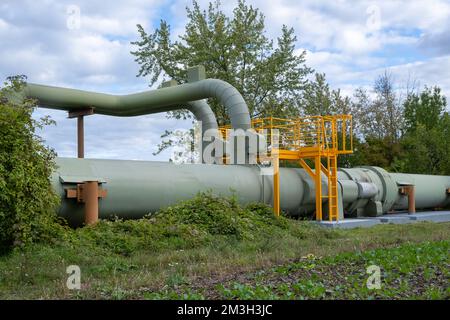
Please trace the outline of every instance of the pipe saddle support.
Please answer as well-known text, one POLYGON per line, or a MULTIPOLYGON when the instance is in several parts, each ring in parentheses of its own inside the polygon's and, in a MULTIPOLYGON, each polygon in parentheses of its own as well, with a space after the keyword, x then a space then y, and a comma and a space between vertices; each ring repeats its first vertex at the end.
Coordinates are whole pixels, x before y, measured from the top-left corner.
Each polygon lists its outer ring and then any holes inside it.
POLYGON ((95 224, 98 220, 99 216, 99 212, 98 203, 99 199, 107 197, 107 190, 99 187, 99 181, 85 181, 85 182, 77 184, 75 189, 66 189, 66 198, 72 198, 76 199, 78 203, 84 203, 84 219, 85 225, 90 225, 95 224))
POLYGON ((411 214, 416 212, 415 205, 415 186, 413 185, 409 185, 411 186, 403 186, 399 188, 399 193, 402 195, 406 195, 408 198, 408 213, 411 214))

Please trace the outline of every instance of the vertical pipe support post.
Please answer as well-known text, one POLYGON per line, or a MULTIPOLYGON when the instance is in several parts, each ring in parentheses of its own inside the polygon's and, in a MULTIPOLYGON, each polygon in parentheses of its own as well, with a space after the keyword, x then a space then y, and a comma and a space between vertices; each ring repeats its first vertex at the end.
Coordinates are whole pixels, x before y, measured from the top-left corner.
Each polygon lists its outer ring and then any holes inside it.
POLYGON ((97 181, 87 181, 83 183, 83 193, 85 216, 84 215, 85 225, 90 225, 95 224, 98 220, 99 213, 98 206, 99 190, 97 181))
POLYGON ((81 115, 77 117, 77 157, 80 158, 84 158, 84 117, 85 116, 81 115))
POLYGON ((413 185, 409 185, 407 186, 402 186, 400 189, 400 194, 405 195, 408 197, 408 213, 411 214, 415 213, 416 212, 415 203, 415 186, 413 185))
POLYGON ((273 168, 274 172, 273 179, 273 201, 274 213, 276 217, 280 217, 280 191, 279 170, 279 153, 278 149, 274 149, 273 151, 272 149, 273 159, 273 168))
POLYGON ((98 221, 99 217, 99 198, 103 198, 107 196, 107 190, 100 188, 99 181, 95 180, 91 180, 89 181, 85 181, 76 185, 76 189, 66 189, 66 198, 75 198, 78 203, 84 203, 84 219, 85 225, 90 225, 94 224, 98 221))
POLYGON ((77 118, 77 154, 78 158, 84 158, 84 116, 94 114, 94 109, 92 108, 89 108, 80 110, 73 111, 69 111, 68 116, 70 118, 77 118))

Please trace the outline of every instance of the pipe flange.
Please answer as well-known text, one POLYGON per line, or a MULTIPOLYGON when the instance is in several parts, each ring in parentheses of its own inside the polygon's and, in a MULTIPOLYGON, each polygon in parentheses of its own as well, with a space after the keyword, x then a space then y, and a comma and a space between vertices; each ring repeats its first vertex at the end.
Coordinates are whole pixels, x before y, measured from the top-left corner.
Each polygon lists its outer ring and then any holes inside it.
POLYGON ((398 190, 396 182, 392 178, 390 174, 387 171, 380 167, 370 166, 361 166, 361 168, 366 168, 373 172, 380 178, 383 188, 383 194, 381 198, 383 212, 388 212, 393 206, 397 198, 398 190))

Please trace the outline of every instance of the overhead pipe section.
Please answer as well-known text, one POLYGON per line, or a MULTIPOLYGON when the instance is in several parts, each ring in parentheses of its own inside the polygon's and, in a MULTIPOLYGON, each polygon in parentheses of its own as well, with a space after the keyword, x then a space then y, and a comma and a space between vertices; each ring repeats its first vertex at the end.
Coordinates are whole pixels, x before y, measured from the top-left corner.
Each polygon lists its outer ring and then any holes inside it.
MULTIPOLYGON (((207 132, 213 131, 218 133, 219 129, 216 117, 210 106, 205 99, 203 100, 191 101, 187 102, 184 107, 192 113, 197 121, 200 121, 201 125, 201 129, 202 137, 203 138, 207 132)), ((173 87, 179 85, 177 81, 172 80, 162 83, 161 88, 173 87)), ((202 150, 204 150, 209 142, 202 140, 202 150)), ((200 154, 200 161, 204 163, 203 155, 204 154, 200 154)), ((188 77, 189 82, 197 81, 199 80, 194 80, 188 77)), ((184 106, 177 106, 177 110, 184 106)))
POLYGON ((28 83, 24 93, 27 97, 37 99, 41 107, 70 111, 82 110, 93 107, 96 114, 128 117, 176 110, 181 108, 189 102, 209 98, 215 98, 224 105, 228 114, 233 128, 246 130, 251 128, 250 114, 247 105, 239 92, 230 83, 217 79, 205 79, 197 81, 138 93, 124 95, 115 95, 65 88, 28 83))
MULTIPOLYGON (((217 123, 215 116, 207 102, 201 99, 217 98, 225 107, 231 122, 232 128, 245 131, 251 128, 251 122, 248 108, 241 94, 230 84, 224 81, 216 79, 205 79, 205 71, 203 66, 188 68, 188 83, 179 85, 172 81, 164 83, 162 88, 128 95, 113 95, 93 92, 28 83, 24 90, 24 95, 38 100, 40 107, 63 110, 73 113, 82 113, 92 109, 94 113, 115 116, 136 116, 171 111, 185 108, 189 110, 195 115, 196 119, 202 121, 202 134, 211 129, 218 130, 217 123)), ((83 114, 78 119, 78 154, 80 158, 84 158, 83 123, 83 114)), ((248 143, 244 142, 244 163, 248 163, 250 157, 248 143)), ((207 145, 203 141, 203 146, 207 145)), ((224 148, 228 148, 227 143, 224 148)))

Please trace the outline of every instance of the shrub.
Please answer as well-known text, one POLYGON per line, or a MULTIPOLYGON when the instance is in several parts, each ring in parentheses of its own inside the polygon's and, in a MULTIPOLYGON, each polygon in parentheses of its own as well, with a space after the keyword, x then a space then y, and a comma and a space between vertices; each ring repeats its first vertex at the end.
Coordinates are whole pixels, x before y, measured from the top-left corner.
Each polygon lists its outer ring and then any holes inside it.
POLYGON ((94 225, 72 230, 66 230, 66 238, 76 247, 89 248, 93 250, 103 250, 126 256, 137 250, 149 250, 155 252, 169 249, 174 250, 191 248, 232 241, 251 240, 270 237, 275 234, 283 233, 288 226, 287 219, 283 217, 275 218, 271 207, 258 203, 249 204, 245 207, 240 206, 235 197, 222 197, 216 196, 209 192, 203 192, 190 199, 160 210, 141 219, 133 220, 123 220, 117 218, 113 220, 101 220, 94 225))
POLYGON ((265 204, 253 203, 243 207, 238 204, 236 197, 221 197, 213 195, 211 192, 205 192, 199 193, 196 197, 159 211, 156 215, 156 219, 165 221, 165 224, 170 225, 185 224, 197 228, 206 232, 211 235, 217 235, 234 236, 238 239, 248 238, 252 238, 261 231, 269 229, 275 226, 281 227, 285 227, 285 218, 276 219, 271 208, 265 204))
POLYGON ((55 166, 54 161, 55 153, 43 144, 43 140, 36 135, 36 130, 53 122, 49 118, 33 119, 32 114, 36 106, 36 102, 30 99, 18 99, 25 83, 25 76, 9 77, 0 90, 0 251, 4 252, 16 246, 23 246, 49 234, 56 219, 55 209, 58 203, 58 199, 51 187, 50 176, 55 166))

